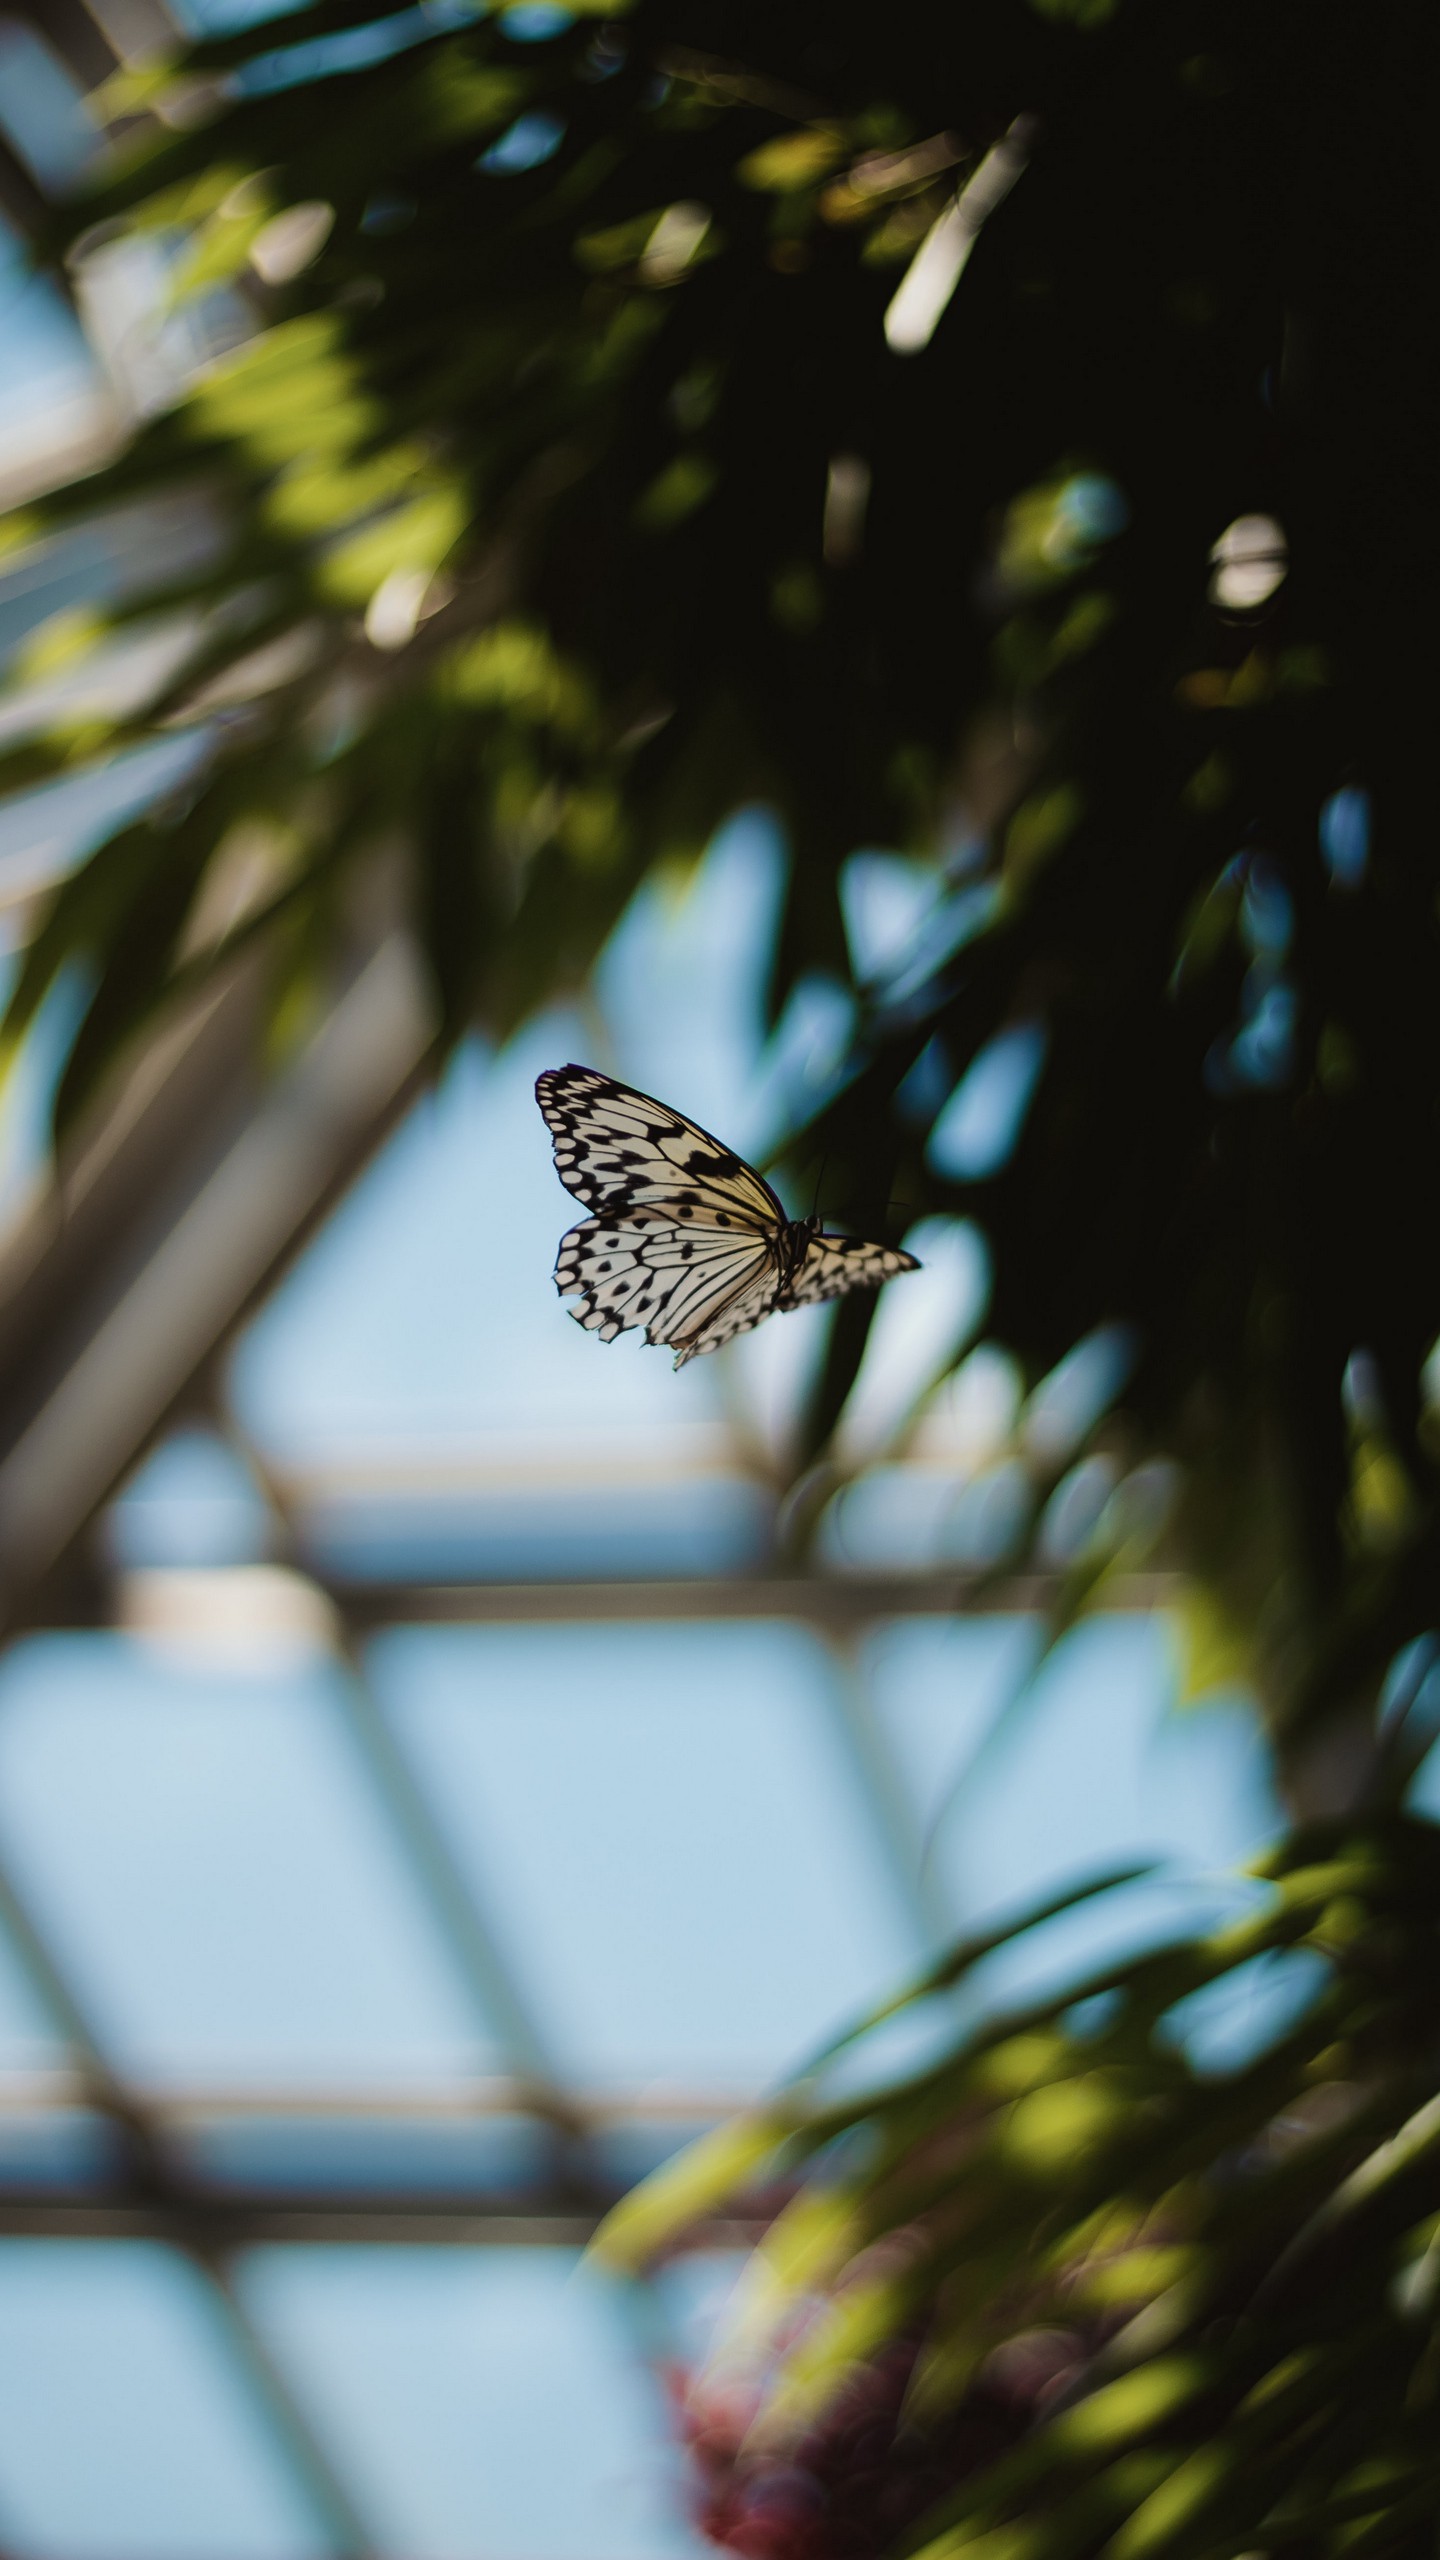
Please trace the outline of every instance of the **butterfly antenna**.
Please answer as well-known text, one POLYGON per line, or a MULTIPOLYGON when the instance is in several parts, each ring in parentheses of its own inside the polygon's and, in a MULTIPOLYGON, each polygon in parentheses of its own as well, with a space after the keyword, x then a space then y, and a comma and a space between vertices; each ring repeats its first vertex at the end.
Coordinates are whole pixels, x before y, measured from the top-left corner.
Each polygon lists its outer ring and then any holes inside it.
POLYGON ((826 1168, 828 1164, 828 1155, 823 1155, 821 1161, 820 1169, 817 1178, 812 1206, 811 1219, 812 1223, 818 1221, 820 1195, 826 1168))

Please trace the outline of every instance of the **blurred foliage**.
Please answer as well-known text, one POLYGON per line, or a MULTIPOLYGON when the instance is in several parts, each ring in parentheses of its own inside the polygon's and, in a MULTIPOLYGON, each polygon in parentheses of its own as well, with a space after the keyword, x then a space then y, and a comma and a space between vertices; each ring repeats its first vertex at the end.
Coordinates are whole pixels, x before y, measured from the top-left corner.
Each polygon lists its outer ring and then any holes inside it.
MULTIPOLYGON (((690 2384, 684 2416, 702 2468, 704 2522, 719 2542, 756 2560, 855 2560, 897 2547, 946 2560, 1071 2560, 1074 2555, 1429 2554, 1440 2500, 1440 2100, 1435 2097, 1440 1831, 1384 1807, 1383 1791, 1352 1822, 1307 1828, 1265 1864, 1259 1905, 1206 1939, 1106 1967, 1061 1995, 977 2025, 925 2070, 853 2095, 855 2050, 829 2054, 791 2094, 700 2146, 615 2211, 598 2245, 621 2268, 643 2268, 702 2213, 806 2173, 750 2262, 707 2368, 690 2384)), ((963 1946, 890 2012, 955 1999, 1016 1928, 963 1946)))
MULTIPOLYGON (((204 742, 193 777, 64 882, 39 920, 9 1006, 14 1040, 64 969, 90 990, 57 1108, 63 1128, 164 1005, 258 943, 293 1024, 382 870, 429 958, 443 1042, 576 986, 645 872, 693 856, 739 803, 772 805, 791 848, 771 1014, 806 980, 858 981, 855 1039, 793 1157, 828 1164, 826 1205, 879 1233, 893 1203, 976 1216, 994 1255, 993 1333, 1018 1362, 1008 1554, 1051 1537, 1075 1609, 1147 1553, 1185 1563, 1190 1686, 1246 1673, 1265 1700, 1302 1830, 1244 1922, 961 2040, 921 2078, 849 2100, 815 2082, 636 2200, 610 2245, 643 2256, 710 2197, 813 2166, 756 2268, 761 2415, 740 2446, 711 2443, 718 2532, 755 2554, 878 2550, 904 2537, 983 2558, 1428 2552, 1437 2498, 1436 1833, 1409 1819, 1373 1709, 1388 1664, 1431 1625, 1440 1555, 1440 1287, 1426 1201, 1440 1121, 1435 580, 1440 391, 1433 308, 1440 182, 1430 129, 1440 25, 1416 0, 967 0, 963 9, 698 0, 477 13, 461 0, 322 0, 114 84, 126 139, 53 235, 83 294, 118 256, 148 254, 210 358, 172 370, 118 461, 9 524, 14 543, 149 500, 190 500, 200 532, 103 614, 50 627, 14 671, 0 789, 37 783, 178 730, 204 742), (1245 2067, 1202 2070, 1183 2018, 1250 1967, 1303 1975, 1309 2005, 1245 2067), (846 863, 867 846, 923 862, 931 896, 907 951, 867 978, 845 936, 846 863), (148 697, 107 712, 62 681, 128 630, 172 643, 148 697), (927 344, 897 353, 885 315, 971 221, 927 344)), ((871 1311, 840 1309, 791 1519, 801 1538, 844 1484, 831 1443, 871 1311)))
MULTIPOLYGON (((1426 1623, 1439 1555, 1436 1430, 1421 1377, 1440 1319, 1425 1197, 1437 1122, 1435 786, 1429 749, 1437 386, 1428 311, 1437 205, 1424 112, 1437 36, 1418 5, 976 1, 962 12, 644 0, 627 14, 326 0, 118 80, 107 102, 129 136, 55 233, 82 285, 139 238, 163 264, 174 307, 236 341, 163 397, 116 464, 11 523, 18 541, 147 496, 192 491, 210 538, 94 624, 43 634, 27 671, 37 711, 0 756, 0 786, 36 782, 178 725, 208 741, 199 780, 118 836, 55 895, 10 1001, 12 1038, 77 956, 91 993, 58 1103, 62 1127, 160 1004, 257 937, 267 944, 280 1020, 299 1020, 370 858, 397 861, 449 1040, 475 1018, 500 1032, 584 969, 647 866, 695 851, 740 801, 774 805, 792 850, 771 998, 850 967, 837 889, 847 855, 870 843, 928 856, 937 896, 907 966, 865 989, 856 1046, 802 1152, 826 1153, 836 1208, 872 1226, 891 1201, 975 1208, 996 1252, 995 1330, 1036 1378, 1098 1324, 1135 1328, 1126 1428, 1185 1466, 1180 1540, 1286 1736, 1351 1722, 1396 1645, 1426 1623), (913 257, 1006 134, 1014 172, 925 348, 894 353, 883 320, 913 257), (977 1170, 945 1148, 946 1101, 997 1033, 1043 1025, 1045 1070, 1009 1158, 977 1170), (46 664, 158 620, 176 640, 164 681, 122 712, 63 712, 35 683, 46 664)), ((818 1447, 841 1405, 868 1319, 845 1310, 811 1424, 818 1447)))

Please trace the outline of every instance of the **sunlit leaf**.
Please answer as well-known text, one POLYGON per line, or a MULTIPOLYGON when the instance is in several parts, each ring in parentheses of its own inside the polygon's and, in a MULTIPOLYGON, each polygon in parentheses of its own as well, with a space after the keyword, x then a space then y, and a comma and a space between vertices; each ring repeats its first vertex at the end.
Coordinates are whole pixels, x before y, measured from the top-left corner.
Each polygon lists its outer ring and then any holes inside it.
POLYGON ((698 2141, 612 2210, 593 2244, 598 2255, 616 2266, 640 2266, 706 2212, 729 2200, 772 2160, 790 2128, 782 2117, 739 2117, 698 2141))

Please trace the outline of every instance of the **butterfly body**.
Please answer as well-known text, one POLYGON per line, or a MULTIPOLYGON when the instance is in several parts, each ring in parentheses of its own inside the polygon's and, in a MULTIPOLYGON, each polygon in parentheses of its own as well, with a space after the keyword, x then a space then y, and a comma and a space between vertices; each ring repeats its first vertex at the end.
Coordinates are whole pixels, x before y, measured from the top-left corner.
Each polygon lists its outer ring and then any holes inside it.
POLYGON ((896 1273, 917 1267, 913 1257, 895 1249, 823 1233, 819 1219, 791 1220, 768 1183, 728 1147, 666 1105, 587 1068, 572 1065, 541 1074, 535 1092, 554 1142, 556 1171, 591 1214, 562 1239, 555 1271, 557 1290, 582 1301, 575 1320, 609 1340, 635 1324, 644 1327, 646 1341, 675 1348, 677 1368, 776 1313, 862 1287, 877 1287, 896 1273))
POLYGON ((822 1232, 818 1216, 804 1221, 786 1221, 774 1239, 777 1273, 777 1309, 786 1310, 793 1304, 790 1291, 808 1255, 812 1239, 822 1232))

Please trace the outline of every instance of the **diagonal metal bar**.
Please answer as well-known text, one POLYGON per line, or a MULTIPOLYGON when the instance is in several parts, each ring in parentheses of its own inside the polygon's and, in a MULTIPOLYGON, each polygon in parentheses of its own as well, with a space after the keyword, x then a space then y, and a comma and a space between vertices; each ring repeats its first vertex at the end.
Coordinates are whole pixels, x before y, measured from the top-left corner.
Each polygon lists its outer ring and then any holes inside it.
POLYGON ((373 1148, 425 1074, 432 1039, 422 978, 408 942, 394 934, 369 953, 292 1070, 260 1096, 245 1088, 254 1035, 244 976, 215 998, 189 1045, 159 1042, 153 1060, 155 1091, 136 1106, 89 1183, 60 1184, 0 1263, 0 1484, 0 1608, 18 1625, 48 1611, 47 1587, 62 1580, 97 1509, 373 1148), (207 1064, 202 1052, 211 1033, 216 1052, 206 1091, 187 1091, 186 1066, 207 1064))
POLYGON ((179 2249, 199 2271, 220 2314, 238 2366, 270 2432, 342 2560, 371 2560, 380 2543, 364 2522, 349 2486, 310 2426, 309 2419, 253 2329, 235 2295, 224 2260, 209 2237, 206 2201, 185 2176, 166 2141, 162 2116, 142 2100, 112 2064, 87 2009, 0 1856, 0 1921, 45 2013, 73 2051, 85 2097, 114 2126, 122 2142, 126 2172, 122 2181, 154 2234, 179 2249))
MULTIPOLYGON (((353 1581, 307 1561, 303 1567, 358 1630, 389 1624, 482 1624, 731 1620, 780 1618, 809 1623, 842 1639, 878 1620, 909 1617, 1047 1614, 1063 1596, 1063 1578, 1056 1574, 982 1574, 957 1571, 892 1574, 729 1575, 710 1579, 495 1582, 353 1581)), ((1146 1613, 1164 1608, 1182 1596, 1182 1577, 1156 1572, 1116 1575, 1104 1590, 1106 1611, 1146 1613)), ((291 1497, 290 1513, 301 1524, 300 1551, 304 1554, 302 1502, 291 1497)))
MULTIPOLYGON (((260 2200, 233 2211, 217 2206, 216 2220, 227 2228, 225 2247, 388 2248, 441 2247, 480 2251, 490 2248, 585 2248, 604 2218, 600 2205, 579 2209, 553 2199, 524 2210, 478 2211, 453 2201, 371 2199, 334 2201, 260 2200)), ((79 2240, 126 2238, 173 2242, 173 2232, 164 2210, 152 2203, 81 2196, 46 2196, 20 2192, 0 2195, 0 2237, 60 2237, 79 2240)), ((767 2229, 771 2214, 741 2212, 698 2219, 681 2243, 685 2251, 704 2252, 751 2246, 767 2229)))
POLYGON ((365 2521, 346 2478, 333 2459, 258 2329, 251 2319, 236 2288, 231 2261, 191 2248, 189 2255, 208 2280, 232 2356, 242 2370, 253 2399, 260 2405, 273 2437, 281 2443, 290 2468, 302 2480, 311 2503, 322 2518, 335 2549, 346 2560, 374 2560, 382 2546, 365 2521))
MULTIPOLYGON (((564 2139, 580 2136, 585 2117, 565 2088, 563 2072, 504 1951, 503 1942, 475 1878, 464 1871, 420 1781, 367 1679, 358 1634, 350 1622, 342 1590, 329 1593, 344 1676, 343 1695, 349 1731, 403 1853, 467 1992, 485 2035, 498 2032, 517 2078, 519 2103, 550 2122, 564 2139)), ((300 1544, 287 1497, 265 1458, 227 1414, 217 1417, 269 1498, 293 1552, 300 1544)))
POLYGON ((0 1858, 0 1928, 9 1939, 44 2012, 65 2041, 75 2059, 85 2100, 118 2128, 129 2150, 147 2156, 155 2142, 148 2111, 113 2071, 85 2011, 35 1923, 4 1862, 0 1858))
POLYGON ((475 1880, 463 1872, 400 1743, 369 1686, 355 1650, 346 1645, 345 1702, 352 1735, 484 2026, 500 2035, 517 2076, 521 2101, 565 2130, 579 2132, 582 2120, 574 2101, 566 2095, 557 2061, 515 1978, 475 1880))

